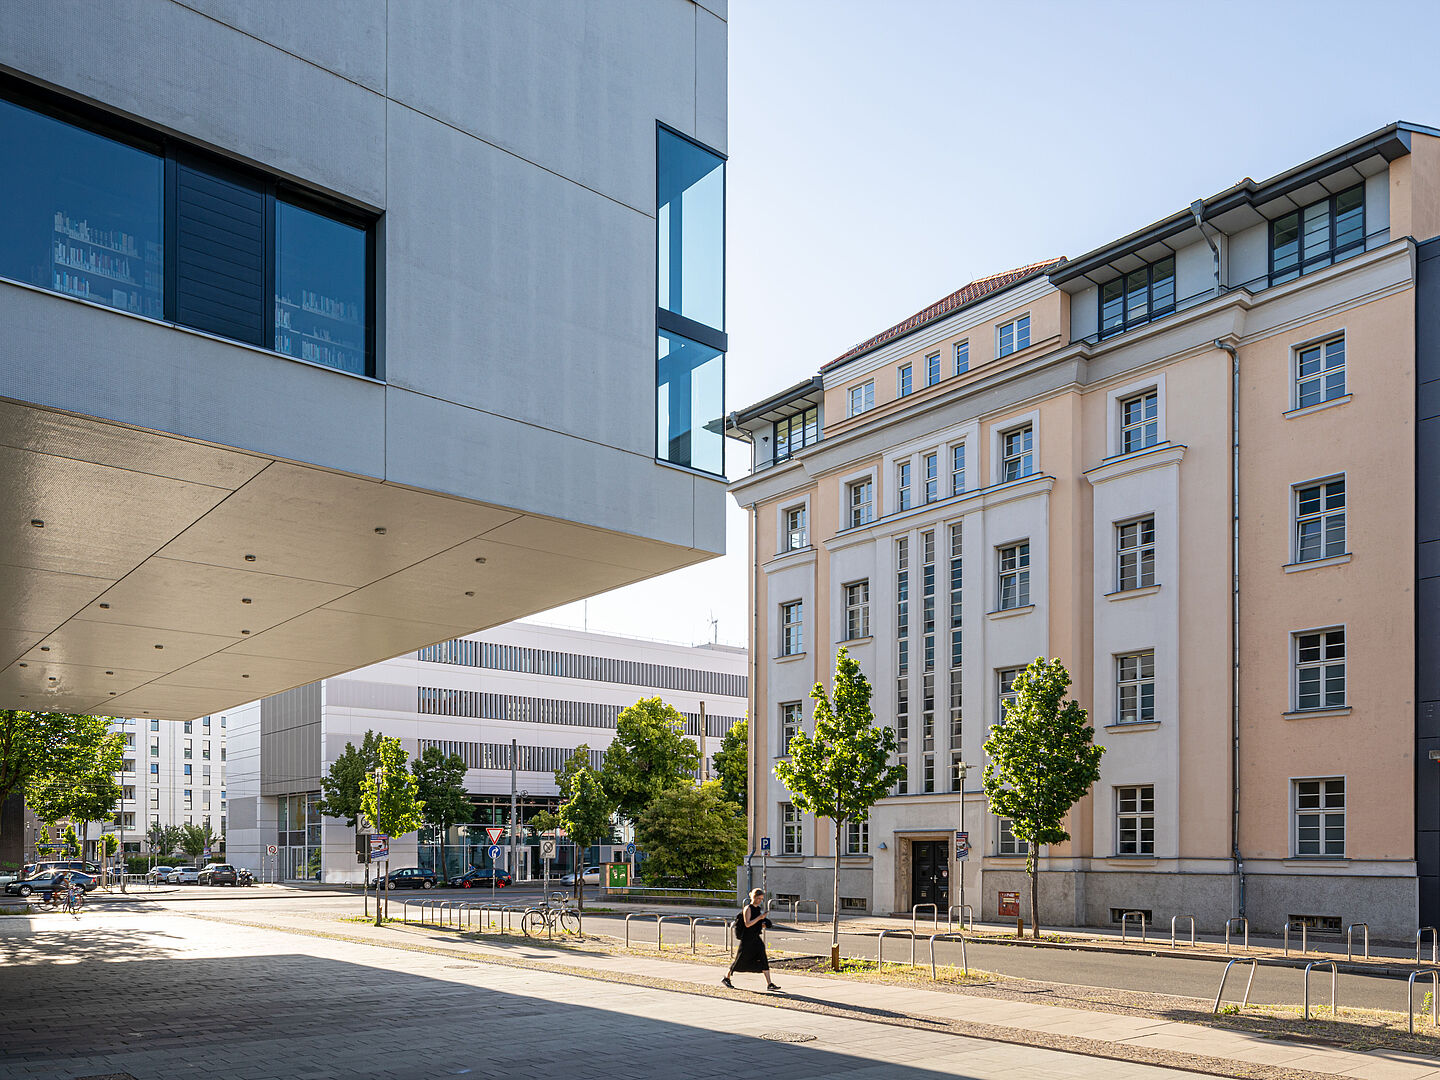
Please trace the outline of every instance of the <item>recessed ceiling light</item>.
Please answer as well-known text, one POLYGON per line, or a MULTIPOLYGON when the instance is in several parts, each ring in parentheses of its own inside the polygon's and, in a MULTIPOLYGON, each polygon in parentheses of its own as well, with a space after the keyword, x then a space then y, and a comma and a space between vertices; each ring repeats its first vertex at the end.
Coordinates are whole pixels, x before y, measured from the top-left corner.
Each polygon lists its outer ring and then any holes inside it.
POLYGON ((248 674, 242 674, 242 678, 248 679, 251 676, 248 674))
POLYGON ((252 562, 252 563, 256 561, 256 556, 253 554, 246 554, 243 561, 252 562))
POLYGON ((474 597, 476 592, 472 591, 466 591, 464 595, 467 597, 474 597))
POLYGON ((374 528, 374 532, 378 535, 385 535, 387 531, 385 527, 382 526, 374 528))
POLYGON ((477 557, 474 561, 478 564, 485 564, 488 560, 484 557, 477 557))
POLYGON ((49 677, 49 682, 53 683, 58 681, 57 677, 49 677))
POLYGON ((241 603, 247 605, 252 604, 252 599, 247 597, 241 598, 241 603))
POLYGON ((41 519, 32 519, 30 523, 33 527, 38 528, 42 528, 45 526, 45 522, 41 519))
POLYGON ((41 646, 40 649, 46 652, 51 651, 51 647, 47 646, 41 646))
POLYGON ((107 602, 101 602, 98 606, 102 609, 109 609, 111 605, 107 602))
POLYGON ((113 691, 109 692, 109 696, 116 696, 116 692, 113 691))
POLYGON ((113 670, 108 670, 104 673, 108 676, 113 676, 114 674, 113 670))
POLYGON ((160 650, 164 648, 163 644, 155 644, 154 647, 155 649, 160 650))
POLYGON ((241 631, 242 635, 248 635, 252 632, 251 631, 247 629, 242 629, 241 631))

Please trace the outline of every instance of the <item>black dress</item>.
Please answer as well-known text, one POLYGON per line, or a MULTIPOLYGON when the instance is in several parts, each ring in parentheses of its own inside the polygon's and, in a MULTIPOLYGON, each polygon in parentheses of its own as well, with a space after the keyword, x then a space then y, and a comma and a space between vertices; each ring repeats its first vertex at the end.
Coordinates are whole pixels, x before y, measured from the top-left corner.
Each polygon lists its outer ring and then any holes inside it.
POLYGON ((755 905, 747 905, 742 914, 741 934, 733 970, 737 972, 763 972, 769 969, 768 957, 762 933, 766 921, 762 918, 752 925, 745 925, 748 920, 762 913, 755 905))

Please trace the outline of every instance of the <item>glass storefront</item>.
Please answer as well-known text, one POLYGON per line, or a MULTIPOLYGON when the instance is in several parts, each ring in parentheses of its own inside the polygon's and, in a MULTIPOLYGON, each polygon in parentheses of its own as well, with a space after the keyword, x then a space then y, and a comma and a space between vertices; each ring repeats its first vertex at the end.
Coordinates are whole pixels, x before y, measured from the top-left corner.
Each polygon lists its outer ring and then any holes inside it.
POLYGON ((277 797, 277 845, 280 851, 278 864, 281 876, 288 880, 319 880, 321 871, 322 819, 318 807, 321 797, 318 792, 277 797))

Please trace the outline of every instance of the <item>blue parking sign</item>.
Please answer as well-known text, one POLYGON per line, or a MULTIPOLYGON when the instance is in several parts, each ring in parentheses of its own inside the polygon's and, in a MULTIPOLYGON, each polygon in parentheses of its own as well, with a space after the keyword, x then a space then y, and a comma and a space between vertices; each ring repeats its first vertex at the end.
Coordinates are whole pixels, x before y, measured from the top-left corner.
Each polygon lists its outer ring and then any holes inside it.
POLYGON ((760 839, 760 850, 763 852, 768 852, 771 848, 771 839, 767 836, 760 839))
POLYGON ((501 847, 497 844, 492 844, 488 850, 489 857, 492 861, 497 860, 501 857, 502 851, 501 847))

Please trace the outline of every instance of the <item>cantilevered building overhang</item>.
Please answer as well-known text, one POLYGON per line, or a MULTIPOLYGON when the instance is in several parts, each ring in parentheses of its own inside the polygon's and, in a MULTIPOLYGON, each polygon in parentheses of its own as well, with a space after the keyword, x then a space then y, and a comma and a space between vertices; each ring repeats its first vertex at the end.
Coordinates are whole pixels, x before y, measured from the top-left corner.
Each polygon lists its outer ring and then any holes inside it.
POLYGON ((0 80, 0 422, 0 706, 189 719, 716 556, 723 551, 724 466, 712 452, 724 413, 714 372, 723 360, 723 260, 686 279, 697 258, 679 243, 721 228, 725 139, 725 8, 711 0, 577 8, 569 19, 474 4, 390 12, 382 2, 286 9, 258 2, 207 16, 175 3, 133 6, 18 1, 6 5, 0 80), (694 327, 705 347, 687 354, 673 329, 657 351, 657 328, 694 327), (95 64, 76 45, 83 39, 126 61, 95 64), (688 409, 658 408, 683 391, 688 409))

